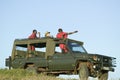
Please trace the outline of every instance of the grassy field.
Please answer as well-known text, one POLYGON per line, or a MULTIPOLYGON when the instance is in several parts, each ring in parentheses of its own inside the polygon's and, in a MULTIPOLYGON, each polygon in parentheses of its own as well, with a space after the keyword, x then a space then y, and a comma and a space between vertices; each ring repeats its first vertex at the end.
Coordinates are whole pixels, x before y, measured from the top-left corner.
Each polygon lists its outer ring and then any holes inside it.
MULTIPOLYGON (((0 69, 0 80, 65 80, 65 79, 59 78, 57 76, 57 78, 54 76, 48 76, 44 74, 37 74, 30 72, 32 73, 29 73, 22 69, 14 69, 10 70, 6 69, 0 69)), ((120 79, 108 79, 111 80, 120 80, 120 79)), ((75 79, 67 79, 68 80, 77 80, 75 79)), ((96 79, 88 79, 91 80, 98 80, 96 79)))
POLYGON ((43 74, 39 74, 29 73, 24 70, 18 69, 6 70, 8 69, 0 69, 0 80, 62 80, 64 79, 57 78, 53 76, 48 76, 43 74))

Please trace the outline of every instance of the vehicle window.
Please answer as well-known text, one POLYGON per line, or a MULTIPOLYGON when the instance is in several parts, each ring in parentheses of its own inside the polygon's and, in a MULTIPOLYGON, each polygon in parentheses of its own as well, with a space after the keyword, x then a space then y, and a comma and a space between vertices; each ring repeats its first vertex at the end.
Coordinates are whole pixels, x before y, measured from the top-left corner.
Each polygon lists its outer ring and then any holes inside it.
POLYGON ((36 43, 32 45, 36 46, 35 47, 35 50, 38 51, 42 52, 46 52, 46 43, 36 43))
POLYGON ((56 46, 55 49, 56 54, 57 53, 61 53, 61 50, 59 46, 56 46))
POLYGON ((82 45, 78 44, 80 43, 74 42, 69 42, 68 45, 70 49, 73 53, 85 53, 86 52, 82 45))
MULTIPOLYGON (((30 44, 35 47, 35 51, 47 52, 46 51, 46 43, 33 43, 35 44, 30 44)), ((16 50, 27 51, 28 49, 27 44, 23 44, 25 45, 16 45, 16 50)))
POLYGON ((36 51, 45 52, 46 52, 46 47, 42 48, 35 48, 36 51))
POLYGON ((16 45, 16 50, 27 51, 27 45, 16 45))

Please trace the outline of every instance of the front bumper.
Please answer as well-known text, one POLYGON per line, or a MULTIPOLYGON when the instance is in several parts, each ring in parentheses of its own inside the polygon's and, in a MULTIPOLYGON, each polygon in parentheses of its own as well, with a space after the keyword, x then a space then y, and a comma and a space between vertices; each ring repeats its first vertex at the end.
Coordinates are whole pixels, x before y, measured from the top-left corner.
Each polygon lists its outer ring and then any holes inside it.
POLYGON ((114 72, 116 70, 114 68, 110 67, 102 67, 102 70, 105 70, 114 72))

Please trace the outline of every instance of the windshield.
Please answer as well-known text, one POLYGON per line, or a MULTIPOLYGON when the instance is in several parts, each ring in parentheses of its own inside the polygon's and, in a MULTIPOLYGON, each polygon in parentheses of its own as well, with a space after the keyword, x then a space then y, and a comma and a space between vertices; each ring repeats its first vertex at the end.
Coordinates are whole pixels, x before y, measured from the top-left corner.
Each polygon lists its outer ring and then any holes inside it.
POLYGON ((68 45, 70 49, 73 53, 86 53, 86 51, 83 47, 83 46, 76 42, 69 42, 68 45))

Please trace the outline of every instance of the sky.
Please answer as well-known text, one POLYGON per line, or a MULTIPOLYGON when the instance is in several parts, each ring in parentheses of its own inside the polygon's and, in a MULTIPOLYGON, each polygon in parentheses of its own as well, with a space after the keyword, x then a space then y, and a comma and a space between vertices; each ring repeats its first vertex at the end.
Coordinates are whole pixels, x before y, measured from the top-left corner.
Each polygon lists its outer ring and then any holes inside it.
POLYGON ((46 31, 50 31, 53 36, 55 37, 58 31, 58 28, 62 28, 64 32, 70 32, 76 30, 80 31, 79 32, 75 34, 69 36, 69 38, 82 41, 84 42, 84 47, 86 48, 87 52, 92 53, 110 56, 115 57, 117 58, 116 63, 117 61, 117 65, 116 70, 115 72, 110 72, 110 76, 108 77, 114 78, 112 77, 117 78, 120 71, 120 43, 120 0, 0 0, 0 29, 1 27, 0 36, 1 36, 0 41, 1 46, 0 47, 1 51, 0 56, 0 68, 6 68, 5 65, 5 58, 9 57, 11 54, 14 40, 17 39, 27 38, 31 34, 33 29, 35 29, 41 33, 41 37, 44 37, 44 35, 46 31))

